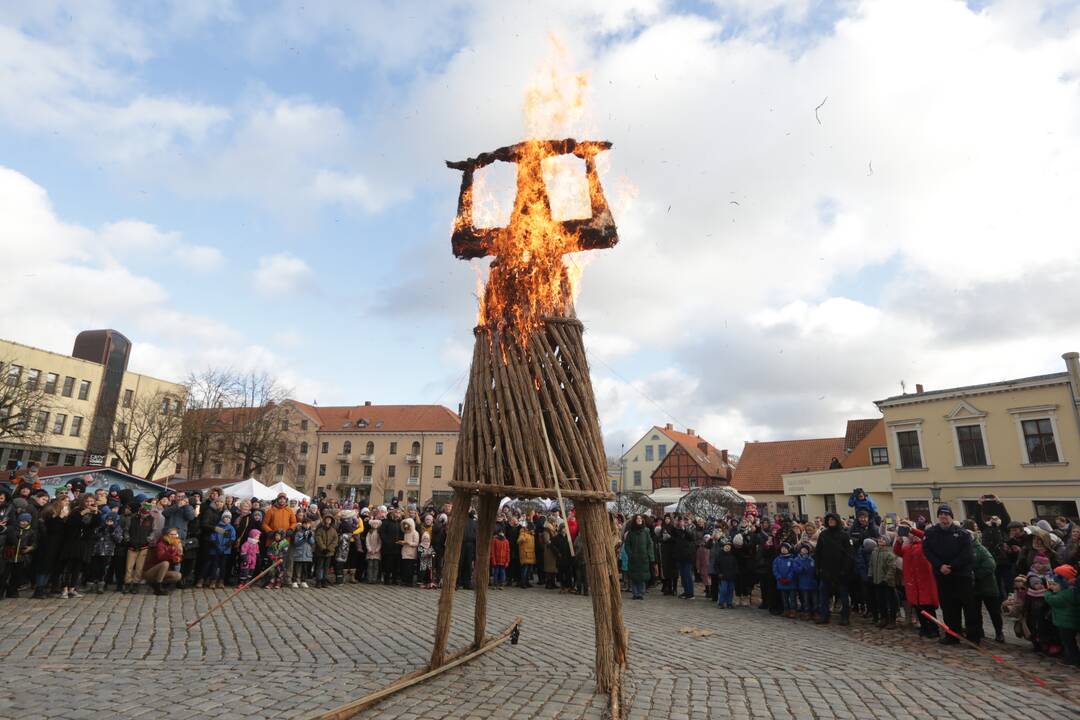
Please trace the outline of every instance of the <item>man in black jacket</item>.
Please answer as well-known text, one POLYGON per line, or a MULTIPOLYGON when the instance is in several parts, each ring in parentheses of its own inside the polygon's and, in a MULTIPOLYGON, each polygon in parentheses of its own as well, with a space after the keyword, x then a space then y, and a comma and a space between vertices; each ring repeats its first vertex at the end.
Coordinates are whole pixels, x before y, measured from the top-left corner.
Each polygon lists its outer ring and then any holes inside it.
MULTIPOLYGON (((966 620, 967 638, 978 644, 982 618, 976 620, 975 613, 979 611, 974 592, 974 566, 975 558, 971 535, 955 522, 950 506, 943 504, 937 509, 938 524, 927 528, 923 544, 923 555, 932 566, 937 584, 944 623, 955 632, 961 631, 962 616, 966 620)), ((960 640, 946 633, 939 642, 945 645, 958 644, 960 640)))
POLYGON ((833 597, 838 595, 841 601, 841 614, 840 625, 849 625, 850 605, 848 587, 852 574, 854 562, 854 553, 850 538, 843 528, 840 518, 836 513, 827 513, 825 519, 826 526, 819 536, 815 550, 815 562, 819 583, 819 606, 821 614, 814 622, 818 624, 828 624, 830 617, 833 597))
POLYGON ((694 599, 694 570, 693 566, 696 553, 696 536, 692 528, 692 524, 685 518, 677 518, 672 529, 672 547, 683 590, 679 597, 685 599, 694 599))

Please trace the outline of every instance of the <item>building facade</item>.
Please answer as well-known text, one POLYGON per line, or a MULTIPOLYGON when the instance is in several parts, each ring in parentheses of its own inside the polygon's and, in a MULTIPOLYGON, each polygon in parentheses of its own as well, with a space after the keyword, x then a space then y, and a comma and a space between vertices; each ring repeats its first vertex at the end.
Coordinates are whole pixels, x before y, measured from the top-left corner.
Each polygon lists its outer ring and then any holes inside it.
POLYGON ((893 494, 899 512, 913 518, 919 515, 932 519, 939 502, 950 503, 958 520, 971 516, 981 495, 996 494, 1014 519, 1051 518, 1060 515, 1076 519, 1080 502, 1080 364, 1076 353, 1065 354, 1066 372, 971 386, 918 392, 887 398, 876 403, 884 416, 893 494))
POLYGON ((749 442, 745 444, 734 474, 732 484, 740 494, 752 497, 760 514, 770 516, 781 513, 799 513, 799 503, 796 495, 787 493, 784 479, 786 475, 796 473, 811 473, 828 469, 834 460, 844 456, 845 437, 761 442, 749 442))
MULTIPOLYGON (((288 399, 273 417, 278 426, 266 461, 249 468, 250 474, 267 485, 282 481, 309 495, 316 496, 321 492, 343 500, 385 503, 393 499, 418 503, 432 500, 438 504, 448 502, 461 418, 441 405, 372 405, 320 407, 288 399)), ((235 449, 236 445, 226 430, 206 442, 206 461, 198 464, 194 473, 182 466, 177 478, 209 480, 225 484, 242 480, 245 461, 235 449)), ((234 407, 229 413, 245 411, 234 407)))
MULTIPOLYGON (((12 470, 21 463, 36 462, 43 466, 118 466, 120 461, 112 449, 118 416, 122 417, 124 409, 150 399, 163 405, 163 411, 181 417, 184 405, 185 391, 184 385, 127 371, 131 342, 115 330, 96 330, 79 333, 70 356, 0 339, 0 414, 8 418, 20 412, 19 404, 34 407, 23 428, 0 434, 0 468, 12 470)), ((143 476, 151 465, 149 457, 135 456, 132 474, 143 476)), ((173 473, 174 463, 170 460, 161 464, 157 474, 163 476, 173 473)))
POLYGON ((616 492, 635 492, 650 493, 653 489, 652 477, 654 472, 670 451, 680 443, 680 438, 695 438, 689 443, 693 445, 700 440, 691 428, 684 433, 675 430, 672 424, 668 423, 664 427, 654 426, 647 432, 621 456, 621 478, 620 487, 616 488, 616 492))

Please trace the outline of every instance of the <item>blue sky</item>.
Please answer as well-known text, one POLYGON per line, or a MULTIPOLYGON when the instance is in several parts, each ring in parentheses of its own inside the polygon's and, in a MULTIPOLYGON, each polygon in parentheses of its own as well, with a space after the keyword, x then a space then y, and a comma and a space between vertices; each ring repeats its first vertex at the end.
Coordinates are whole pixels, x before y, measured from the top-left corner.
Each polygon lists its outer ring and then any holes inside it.
POLYGON ((551 131, 615 141, 604 175, 621 230, 621 245, 589 259, 577 308, 585 322, 608 449, 637 438, 649 425, 674 420, 737 452, 745 440, 840 434, 845 418, 874 415, 872 400, 895 393, 900 381, 943 387, 1058 369, 1060 353, 1080 345, 1075 317, 1042 309, 1070 295, 1080 264, 1068 227, 1080 183, 1078 10, 1075 2, 725 0, 584 2, 252 3, 211 0, 133 4, 98 1, 0 6, 0 251, 13 262, 0 336, 66 352, 80 328, 114 326, 134 339, 134 369, 175 378, 206 365, 267 369, 281 377, 299 399, 322 404, 460 402, 475 316, 476 268, 451 257, 448 238, 460 179, 442 163, 521 139, 524 90, 555 71, 588 73, 586 113, 551 125, 551 131), (1039 252, 1020 252, 1020 236, 1039 252))

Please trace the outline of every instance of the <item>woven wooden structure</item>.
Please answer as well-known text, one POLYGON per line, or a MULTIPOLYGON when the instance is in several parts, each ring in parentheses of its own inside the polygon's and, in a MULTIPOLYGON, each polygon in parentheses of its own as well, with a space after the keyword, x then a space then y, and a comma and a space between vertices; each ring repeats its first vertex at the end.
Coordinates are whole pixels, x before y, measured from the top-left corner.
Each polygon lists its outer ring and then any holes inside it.
MULTIPOLYGON (((464 532, 473 498, 478 503, 475 590, 474 646, 479 647, 485 638, 490 542, 501 498, 556 497, 573 499, 586 548, 586 565, 595 623, 596 644, 595 669, 597 690, 610 695, 612 717, 622 717, 622 677, 627 661, 627 638, 622 619, 622 604, 612 522, 605 503, 614 498, 608 486, 606 460, 582 336, 583 326, 574 316, 572 302, 566 298, 558 315, 543 317, 524 333, 491 321, 474 329, 475 343, 452 482, 453 507, 442 566, 442 591, 430 668, 444 663, 464 532)), ((523 191, 522 173, 535 172, 521 163, 535 161, 535 153, 523 161, 521 144, 448 166, 465 171, 453 246, 459 258, 498 252, 492 237, 503 229, 474 230, 471 219, 472 170, 486 163, 506 158, 519 161, 519 201, 523 191)), ((618 239, 597 178, 592 155, 611 146, 609 142, 541 141, 546 155, 573 153, 585 158, 594 216, 588 220, 569 221, 580 242, 575 249, 611 247, 618 239)), ((489 291, 496 274, 504 270, 498 257, 492 264, 489 291)))

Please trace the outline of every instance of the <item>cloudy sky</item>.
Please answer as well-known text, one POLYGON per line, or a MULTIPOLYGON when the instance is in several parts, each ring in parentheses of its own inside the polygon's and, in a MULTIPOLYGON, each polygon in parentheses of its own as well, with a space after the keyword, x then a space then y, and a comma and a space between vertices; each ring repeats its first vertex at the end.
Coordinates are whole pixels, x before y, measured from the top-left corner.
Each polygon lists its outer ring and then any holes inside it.
POLYGON ((587 73, 586 112, 551 131, 612 140, 604 174, 620 228, 621 244, 588 258, 579 301, 609 451, 663 421, 695 428, 718 446, 740 450, 744 441, 841 434, 845 418, 874 416, 873 401, 919 383, 934 388, 1061 370, 1061 352, 1080 349, 1080 236, 1080 7, 1061 0, 864 0, 628 0, 264 3, 217 0, 124 4, 98 0, 0 4, 0 249, 4 270, 0 336, 67 353, 79 329, 113 326, 134 340, 133 369, 175 379, 207 365, 269 369, 307 402, 458 403, 463 395, 480 265, 453 260, 448 240, 460 176, 442 164, 522 139, 524 91, 551 67, 587 73))

